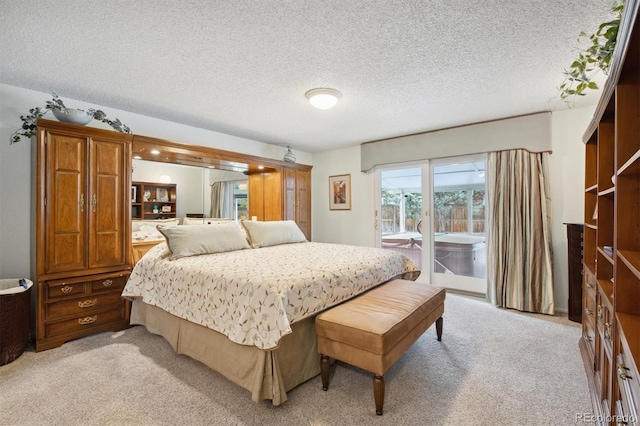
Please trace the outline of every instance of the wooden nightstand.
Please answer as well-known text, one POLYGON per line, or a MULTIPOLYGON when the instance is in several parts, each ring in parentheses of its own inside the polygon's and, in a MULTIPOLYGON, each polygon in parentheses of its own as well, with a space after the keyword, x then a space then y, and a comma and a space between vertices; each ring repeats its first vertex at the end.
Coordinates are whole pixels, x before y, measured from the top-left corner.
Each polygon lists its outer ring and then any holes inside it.
POLYGON ((132 264, 135 265, 149 250, 158 244, 164 242, 164 240, 157 240, 155 241, 142 241, 132 242, 132 264))

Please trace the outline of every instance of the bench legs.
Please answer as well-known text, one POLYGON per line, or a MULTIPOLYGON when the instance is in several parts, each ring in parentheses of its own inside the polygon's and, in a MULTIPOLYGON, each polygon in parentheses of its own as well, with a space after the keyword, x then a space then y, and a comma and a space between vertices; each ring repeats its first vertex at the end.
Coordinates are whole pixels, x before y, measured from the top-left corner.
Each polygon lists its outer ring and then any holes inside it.
POLYGON ((329 378, 330 362, 329 357, 323 354, 321 354, 321 371, 322 385, 323 391, 327 391, 328 390, 329 382, 329 378))
POLYGON ((376 415, 382 415, 383 413, 384 395, 385 391, 384 378, 380 375, 374 374, 373 383, 374 398, 376 410, 376 415))
POLYGON ((443 319, 444 318, 440 317, 436 320, 436 326, 437 340, 440 341, 441 341, 442 336, 443 324, 443 319))

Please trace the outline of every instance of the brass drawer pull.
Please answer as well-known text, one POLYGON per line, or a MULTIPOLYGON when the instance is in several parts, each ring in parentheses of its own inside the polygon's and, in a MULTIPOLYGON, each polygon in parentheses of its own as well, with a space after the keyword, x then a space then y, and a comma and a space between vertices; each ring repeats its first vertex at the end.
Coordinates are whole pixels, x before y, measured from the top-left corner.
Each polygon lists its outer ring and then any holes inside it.
POLYGON ((597 316, 598 318, 602 318, 603 314, 603 309, 602 305, 598 305, 597 308, 597 316))
POLYGON ((78 302, 78 306, 81 308, 86 308, 94 306, 97 304, 97 299, 89 299, 87 300, 78 302))
POLYGON ((86 325, 91 324, 96 321, 98 317, 97 315, 94 315, 92 316, 78 319, 78 323, 81 325, 86 325))
POLYGON ((591 312, 593 311, 587 308, 585 308, 585 311, 586 315, 592 315, 593 312, 591 312))
POLYGON ((65 286, 61 288, 61 291, 66 294, 72 291, 73 287, 68 285, 65 285, 65 286))
POLYGON ((112 285, 113 281, 109 279, 106 280, 102 282, 103 286, 108 287, 112 285))
POLYGON ((611 339, 611 324, 609 323, 605 323, 605 327, 604 334, 607 339, 611 339))
POLYGON ((593 288, 593 285, 591 283, 587 282, 585 284, 587 288, 593 288))

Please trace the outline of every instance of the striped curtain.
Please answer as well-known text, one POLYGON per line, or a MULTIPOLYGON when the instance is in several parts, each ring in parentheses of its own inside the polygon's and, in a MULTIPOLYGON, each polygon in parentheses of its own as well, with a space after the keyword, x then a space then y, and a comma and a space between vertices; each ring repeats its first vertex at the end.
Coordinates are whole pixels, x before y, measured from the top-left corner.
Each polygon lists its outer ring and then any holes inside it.
POLYGON ((214 182, 211 186, 211 201, 210 212, 209 217, 214 218, 220 218, 225 217, 225 182, 214 182))
POLYGON ((488 297, 493 304, 501 307, 536 313, 554 314, 552 267, 551 222, 551 205, 548 178, 548 152, 540 153, 530 153, 524 150, 509 150, 489 153, 487 165, 487 196, 490 228, 487 246, 488 252, 488 297))

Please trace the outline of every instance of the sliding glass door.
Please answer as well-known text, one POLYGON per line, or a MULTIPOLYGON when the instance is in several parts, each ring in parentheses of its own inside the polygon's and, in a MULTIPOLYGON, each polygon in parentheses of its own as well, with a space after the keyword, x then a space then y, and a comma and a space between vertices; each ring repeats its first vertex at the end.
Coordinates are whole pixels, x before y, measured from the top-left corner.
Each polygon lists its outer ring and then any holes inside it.
POLYGON ((422 235, 423 219, 422 190, 423 184, 422 179, 424 166, 420 166, 385 170, 380 171, 380 194, 379 205, 376 211, 378 231, 377 236, 378 246, 387 249, 398 251, 410 258, 418 268, 424 272, 422 235))
POLYGON ((467 156, 463 158, 434 160, 406 167, 381 170, 375 181, 380 195, 376 210, 376 241, 380 247, 401 252, 411 259, 422 272, 418 280, 465 292, 484 294, 486 290, 486 238, 485 185, 484 181, 485 163, 484 156, 467 156))
POLYGON ((430 223, 432 227, 430 234, 434 251, 431 283, 462 291, 482 294, 486 294, 486 267, 487 263, 486 240, 485 177, 485 155, 481 156, 469 156, 461 158, 433 160, 430 165, 432 184, 430 197, 432 213, 430 223))

